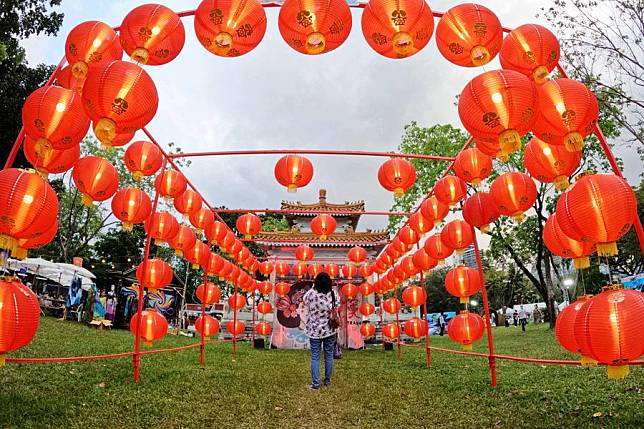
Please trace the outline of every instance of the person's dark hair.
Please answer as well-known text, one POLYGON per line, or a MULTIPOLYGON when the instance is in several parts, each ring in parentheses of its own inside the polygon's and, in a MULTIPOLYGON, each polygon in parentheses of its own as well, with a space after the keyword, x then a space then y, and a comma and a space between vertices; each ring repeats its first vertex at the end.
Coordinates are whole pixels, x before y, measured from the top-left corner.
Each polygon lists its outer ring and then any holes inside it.
POLYGON ((319 293, 325 294, 330 292, 332 287, 332 281, 328 273, 324 272, 320 272, 315 278, 314 283, 314 289, 319 293))

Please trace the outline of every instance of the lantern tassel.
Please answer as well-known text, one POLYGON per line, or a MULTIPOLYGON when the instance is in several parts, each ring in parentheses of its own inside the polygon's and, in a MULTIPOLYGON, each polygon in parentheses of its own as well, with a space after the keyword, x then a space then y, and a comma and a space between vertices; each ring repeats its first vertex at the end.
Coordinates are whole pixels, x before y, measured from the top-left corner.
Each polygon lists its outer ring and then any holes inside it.
POLYGON ((28 255, 27 249, 22 248, 18 246, 16 246, 15 251, 12 251, 12 256, 17 259, 19 260, 23 260, 27 258, 27 253, 28 255))
POLYGON ((581 365, 588 366, 597 366, 598 362, 595 360, 591 358, 586 356, 582 356, 580 360, 581 365))
POLYGON ((132 173, 132 177, 135 182, 140 182, 144 176, 143 172, 139 171, 136 171, 132 173))
POLYGON ((471 344, 463 344, 463 351, 472 351, 473 349, 473 345, 471 344))
POLYGON ((583 137, 579 132, 573 131, 564 136, 564 145, 567 151, 572 152, 578 152, 582 150, 583 146, 583 137))
POLYGON ((532 77, 535 83, 539 85, 545 83, 547 80, 549 73, 548 69, 545 66, 541 65, 534 69, 532 73, 532 77))
POLYGON ((597 252, 599 256, 614 256, 618 254, 617 242, 610 242, 608 243, 597 243, 596 248, 597 248, 597 252))
POLYGON ((460 303, 463 304, 467 304, 469 301, 469 297, 465 296, 464 297, 460 297, 460 303))
POLYGON ((87 194, 83 194, 81 200, 83 204, 89 208, 92 208, 93 206, 93 202, 92 198, 88 195, 87 194))
POLYGON ((574 258, 574 265, 577 270, 581 269, 585 269, 590 267, 590 261, 588 257, 582 257, 580 258, 574 258))
POLYGON ((614 380, 626 378, 629 375, 630 371, 629 365, 620 365, 618 366, 614 365, 607 365, 607 371, 608 379, 614 380))
POLYGON ((516 151, 521 149, 521 139, 520 135, 517 130, 512 129, 508 129, 499 134, 499 144, 501 151, 503 155, 508 155, 516 151))
POLYGON ((112 119, 106 118, 101 118, 96 124, 94 128, 94 132, 96 136, 103 145, 107 146, 111 146, 111 141, 115 138, 116 134, 116 123, 112 119))
POLYGON ((6 363, 5 356, 5 354, 4 353, 0 353, 0 367, 4 367, 6 363))
POLYGON ((481 66, 487 64, 490 60, 490 54, 487 48, 481 45, 476 45, 471 49, 470 54, 470 58, 472 62, 475 66, 481 66))
POLYGON ((563 191, 567 189, 570 185, 570 184, 569 180, 567 176, 561 175, 563 176, 557 176, 554 180, 555 189, 558 191, 563 191))
POLYGON ((402 187, 398 187, 394 189, 394 197, 397 198, 401 198, 404 194, 404 190, 402 187))
POLYGON ((298 186, 295 184, 289 184, 287 188, 287 191, 290 193, 296 193, 298 186))
POLYGON ((123 222, 123 223, 122 227, 124 231, 131 231, 133 228, 133 224, 130 222, 123 222))
POLYGON ((152 343, 153 342, 144 340, 143 343, 144 346, 148 348, 152 347, 152 343))

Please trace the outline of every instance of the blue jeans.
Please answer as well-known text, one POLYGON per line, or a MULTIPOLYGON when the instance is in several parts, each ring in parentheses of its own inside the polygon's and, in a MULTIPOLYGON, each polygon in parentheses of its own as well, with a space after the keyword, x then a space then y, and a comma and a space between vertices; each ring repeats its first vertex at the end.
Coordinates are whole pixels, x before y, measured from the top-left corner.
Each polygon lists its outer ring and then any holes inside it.
POLYGON ((329 385, 332 374, 334 359, 334 352, 336 341, 336 334, 320 339, 310 338, 311 356, 311 370, 312 384, 315 388, 320 386, 320 354, 322 348, 324 352, 325 372, 324 384, 329 385))

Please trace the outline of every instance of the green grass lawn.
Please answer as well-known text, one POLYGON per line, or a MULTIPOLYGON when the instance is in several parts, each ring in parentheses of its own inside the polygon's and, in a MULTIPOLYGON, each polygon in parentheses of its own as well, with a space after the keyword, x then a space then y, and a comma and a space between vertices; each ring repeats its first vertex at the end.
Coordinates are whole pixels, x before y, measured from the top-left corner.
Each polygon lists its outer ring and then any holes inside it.
MULTIPOLYGON (((208 345, 205 371, 199 367, 198 349, 142 357, 142 382, 136 386, 132 380, 131 358, 72 363, 40 364, 9 364, 0 370, 0 428, 141 428, 318 428, 489 427, 512 428, 569 427, 644 427, 644 367, 631 368, 631 374, 626 380, 614 381, 606 379, 605 368, 541 365, 502 361, 498 363, 498 389, 490 388, 487 359, 433 352, 431 369, 426 367, 423 350, 403 348, 401 360, 392 352, 382 353, 379 347, 363 351, 346 352, 336 364, 332 387, 316 391, 305 389, 309 379, 309 353, 304 351, 272 350, 253 350, 246 344, 239 344, 236 360, 231 359, 231 344, 208 345)), ((61 356, 123 352, 131 349, 134 337, 127 331, 97 331, 79 324, 44 317, 35 339, 28 347, 11 354, 12 357, 61 356)), ((494 330, 498 354, 564 359, 573 357, 558 346, 551 331, 544 326, 529 326, 525 337, 519 329, 499 327, 494 330)), ((163 348, 188 344, 196 340, 169 335, 155 347, 163 348)), ((448 338, 432 337, 433 345, 456 348, 448 338)), ((487 351, 483 340, 475 345, 474 351, 487 351)))

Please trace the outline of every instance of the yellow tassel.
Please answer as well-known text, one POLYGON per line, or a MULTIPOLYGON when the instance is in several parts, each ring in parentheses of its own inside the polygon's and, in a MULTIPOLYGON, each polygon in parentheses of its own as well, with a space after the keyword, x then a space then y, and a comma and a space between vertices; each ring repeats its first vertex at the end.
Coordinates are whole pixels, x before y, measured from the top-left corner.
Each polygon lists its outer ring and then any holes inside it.
POLYGON ((489 224, 488 224, 480 226, 480 230, 481 232, 486 234, 490 231, 490 227, 489 224))
POLYGON ((82 194, 82 196, 81 200, 84 205, 90 208, 94 207, 93 206, 93 202, 92 198, 88 195, 86 194, 82 194))
POLYGON ((147 63, 149 59, 149 53, 147 49, 143 48, 137 48, 132 52, 131 57, 135 62, 142 64, 147 64, 147 63))
POLYGON ((590 261, 588 257, 582 257, 580 258, 574 258, 574 265, 577 270, 582 269, 589 268, 590 266, 590 261))
POLYGON ((232 35, 227 32, 219 32, 213 39, 212 44, 211 42, 211 47, 217 54, 222 55, 227 55, 233 46, 233 39, 232 35))
POLYGON ((76 61, 72 66, 72 70, 71 68, 72 73, 75 77, 79 79, 83 79, 87 76, 88 70, 88 65, 83 61, 76 61))
POLYGON ((463 351, 472 351, 473 349, 473 345, 471 344, 464 344, 463 347, 463 351))
POLYGON ((175 255, 179 257, 183 257, 183 251, 179 249, 176 249, 175 251, 175 255))
POLYGON ((152 347, 152 343, 153 344, 151 341, 147 341, 145 340, 144 339, 143 344, 146 348, 148 348, 152 347))
POLYGON ((296 193, 298 188, 299 187, 295 184, 289 184, 287 188, 287 191, 290 193, 296 193))
POLYGON ((469 302, 469 297, 460 297, 460 303, 463 304, 468 304, 469 302))
POLYGON ((5 354, 4 353, 0 353, 0 367, 4 367, 6 364, 5 354))
POLYGON ((12 252, 12 256, 18 260, 22 260, 26 259, 27 255, 27 249, 22 248, 18 246, 16 246, 16 248, 12 252))
POLYGON ((618 366, 612 365, 607 365, 607 372, 608 378, 613 380, 626 378, 630 374, 630 369, 628 365, 622 365, 618 366))
POLYGON ((326 48, 326 40, 325 36, 321 33, 316 31, 309 34, 306 40, 305 46, 307 53, 313 55, 320 54, 324 52, 326 48))
POLYGON ((509 129, 502 132, 499 136, 499 144, 502 154, 508 155, 520 149, 521 149, 521 139, 520 135, 515 129, 509 129))
POLYGON ((580 360, 581 365, 588 366, 597 366, 598 362, 595 360, 591 358, 586 356, 582 356, 580 360))
POLYGON ((195 269, 199 269, 200 267, 200 265, 198 264, 192 264, 192 268, 195 269))
POLYGON ((523 212, 519 212, 512 215, 512 216, 514 220, 517 224, 521 223, 525 218, 525 214, 523 212))
POLYGON ((490 60, 490 54, 487 48, 481 45, 475 45, 470 51, 470 58, 473 65, 477 66, 481 66, 487 64, 490 60))
POLYGON ((570 184, 569 180, 567 176, 561 175, 563 176, 557 176, 554 180, 553 182, 555 186, 555 189, 559 191, 563 191, 567 189, 568 188, 570 184))
POLYGON ((130 222, 123 222, 122 227, 124 231, 131 231, 133 228, 133 224, 130 222))
POLYGON ((163 240, 159 239, 154 239, 154 244, 158 246, 163 246, 167 243, 163 240))
POLYGON ((400 198, 404 195, 404 191, 403 188, 399 187, 394 189, 394 197, 396 198, 400 198))
POLYGON ((597 254, 600 256, 614 256, 618 254, 617 242, 611 242, 609 243, 597 243, 596 247, 597 249, 597 254))
POLYGON ((580 152, 583 148, 583 142, 584 144, 583 138, 579 132, 573 131, 564 136, 564 145, 567 151, 572 152, 580 152))
POLYGON ((132 177, 135 182, 137 182, 141 181, 144 176, 142 172, 140 171, 136 171, 132 173, 132 177))
POLYGON ((407 56, 411 51, 414 47, 414 43, 412 38, 409 33, 402 31, 398 31, 392 38, 392 47, 395 52, 400 56, 407 56))
POLYGON ((471 184, 476 188, 478 188, 481 182, 481 179, 479 178, 474 178, 476 179, 472 179, 471 184))
POLYGON ((545 66, 541 65, 534 69, 532 73, 532 77, 535 83, 539 85, 545 83, 547 80, 549 73, 548 69, 545 66))
POLYGON ((94 128, 94 132, 96 136, 99 140, 104 146, 111 146, 111 141, 115 138, 116 134, 116 123, 112 119, 106 118, 101 118, 96 124, 94 128))
POLYGON ((327 239, 327 235, 323 234, 319 236, 320 241, 321 240, 325 240, 327 239))

